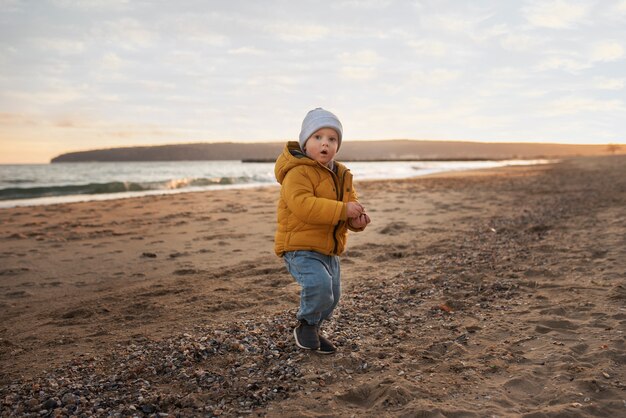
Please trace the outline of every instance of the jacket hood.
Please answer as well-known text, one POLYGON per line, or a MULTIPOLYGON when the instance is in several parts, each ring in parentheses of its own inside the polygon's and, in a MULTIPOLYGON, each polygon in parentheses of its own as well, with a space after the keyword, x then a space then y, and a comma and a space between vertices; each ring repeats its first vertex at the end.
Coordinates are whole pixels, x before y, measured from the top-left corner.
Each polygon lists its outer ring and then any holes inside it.
POLYGON ((298 142, 294 141, 290 141, 285 146, 282 152, 276 160, 275 169, 275 177, 281 185, 287 173, 293 168, 299 165, 303 165, 318 166, 318 163, 305 155, 302 151, 298 142))

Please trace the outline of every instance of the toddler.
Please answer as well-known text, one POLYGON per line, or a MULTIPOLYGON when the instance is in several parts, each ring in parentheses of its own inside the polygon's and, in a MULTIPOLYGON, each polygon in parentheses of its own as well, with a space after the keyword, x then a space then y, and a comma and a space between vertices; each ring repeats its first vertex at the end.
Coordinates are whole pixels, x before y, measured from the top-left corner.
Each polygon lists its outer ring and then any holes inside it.
POLYGON ((277 211, 278 226, 275 237, 275 253, 284 258, 287 269, 301 287, 300 306, 297 315, 300 324, 294 329, 295 344, 301 348, 331 355, 337 348, 319 332, 321 324, 330 317, 338 303, 341 293, 339 256, 346 250, 347 230, 362 231, 371 222, 362 205, 358 202, 357 195, 352 183, 352 175, 346 167, 334 159, 341 145, 343 130, 339 119, 332 113, 320 107, 310 111, 303 120, 298 142, 288 142, 276 162, 275 174, 281 188, 277 211))

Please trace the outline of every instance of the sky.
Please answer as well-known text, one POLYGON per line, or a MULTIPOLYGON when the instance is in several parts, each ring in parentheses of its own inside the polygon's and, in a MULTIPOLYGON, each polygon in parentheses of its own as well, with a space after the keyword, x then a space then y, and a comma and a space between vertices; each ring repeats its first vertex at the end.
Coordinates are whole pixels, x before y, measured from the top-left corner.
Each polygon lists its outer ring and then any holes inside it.
POLYGON ((297 138, 305 113, 318 106, 333 111, 344 124, 344 140, 409 139, 596 144, 626 144, 626 0, 521 0, 517 1, 373 0, 295 1, 189 0, 0 0, 0 163, 44 163, 64 152, 112 147, 223 141, 250 142, 291 140, 297 138))

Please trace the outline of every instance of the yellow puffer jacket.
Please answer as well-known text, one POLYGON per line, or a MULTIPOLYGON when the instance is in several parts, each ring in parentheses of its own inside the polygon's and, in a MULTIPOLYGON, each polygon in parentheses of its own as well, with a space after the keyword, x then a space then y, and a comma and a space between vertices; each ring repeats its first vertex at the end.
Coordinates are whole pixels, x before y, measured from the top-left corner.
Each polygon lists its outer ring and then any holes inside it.
MULTIPOLYGON (((349 170, 342 164, 335 162, 336 173, 302 153, 298 142, 288 142, 275 164, 275 177, 282 186, 277 211, 278 226, 275 236, 275 253, 280 256, 289 251, 310 250, 329 255, 341 255, 346 247, 348 224, 347 226, 346 202, 357 201, 357 195, 352 184, 352 176, 349 170)), ((359 231, 350 227, 350 230, 359 231)))

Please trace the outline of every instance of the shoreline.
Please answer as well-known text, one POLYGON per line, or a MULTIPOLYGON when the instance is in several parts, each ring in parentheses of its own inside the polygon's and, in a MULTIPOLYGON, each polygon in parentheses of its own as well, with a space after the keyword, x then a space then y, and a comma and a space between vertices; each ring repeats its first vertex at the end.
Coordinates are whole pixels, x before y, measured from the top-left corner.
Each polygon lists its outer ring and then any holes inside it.
MULTIPOLYGON (((250 182, 236 182, 228 184, 214 184, 202 186, 190 186, 167 189, 162 188, 132 191, 125 191, 91 194, 87 193, 71 194, 53 194, 46 196, 0 200, 0 210, 15 207, 25 207, 83 202, 112 200, 185 193, 203 193, 201 192, 278 186, 275 181, 269 182, 252 181, 250 182)), ((387 180, 416 178, 438 173, 486 169, 492 167, 439 167, 419 168, 422 172, 411 175, 394 173, 395 175, 378 170, 377 174, 371 174, 365 177, 366 180, 387 180)), ((471 159, 459 160, 455 159, 447 160, 410 160, 402 161, 396 160, 387 162, 416 162, 447 163, 454 162, 463 164, 482 163, 493 164, 493 167, 521 165, 536 165, 553 163, 558 160, 525 159, 513 160, 491 160, 471 159)), ((107 185, 114 185, 117 191, 125 182, 117 180, 109 183, 64 185, 50 186, 46 188, 38 187, 34 189, 45 189, 39 193, 52 193, 57 189, 67 188, 74 186, 88 189, 92 186, 96 186, 100 189, 107 185)), ((181 179, 159 180, 160 184, 173 183, 179 184, 181 179)), ((142 187, 141 182, 133 181, 127 181, 131 185, 142 187)), ((384 163, 386 161, 361 161, 361 163, 384 163)), ((20 188, 1 189, 0 191, 13 190, 20 190, 20 188)), ((23 193, 27 192, 30 188, 25 188, 23 193)), ((185 178, 183 182, 188 182, 189 178, 185 178)), ((419 170, 414 166, 412 170, 419 170)))
POLYGON ((336 356, 321 356, 295 349, 291 335, 299 291, 272 250, 277 188, 202 192, 118 200, 2 209, 0 264, 0 361, 2 416, 36 414, 42 409, 77 412, 88 415, 165 413, 191 415, 307 416, 320 405, 329 405, 337 416, 368 415, 541 415, 615 416, 623 411, 626 313, 623 279, 626 269, 623 237, 626 233, 626 157, 605 157, 572 159, 552 164, 445 173, 402 180, 371 180, 354 182, 373 222, 364 233, 352 234, 342 264, 344 292, 336 317, 323 328, 340 348, 336 356))

